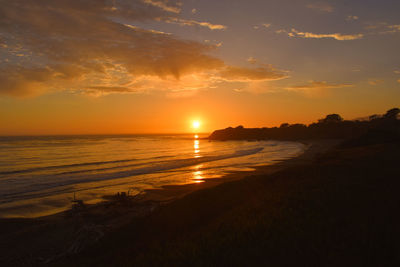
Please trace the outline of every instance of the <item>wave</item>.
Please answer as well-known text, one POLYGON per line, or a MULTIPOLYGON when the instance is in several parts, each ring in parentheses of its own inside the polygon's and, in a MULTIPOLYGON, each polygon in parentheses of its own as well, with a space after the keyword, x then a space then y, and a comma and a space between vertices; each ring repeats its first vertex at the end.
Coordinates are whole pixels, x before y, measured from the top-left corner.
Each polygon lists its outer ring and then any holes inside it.
MULTIPOLYGON (((160 172, 196 165, 207 162, 227 159, 231 158, 247 156, 261 152, 265 148, 261 147, 250 149, 240 150, 233 153, 213 156, 208 156, 196 158, 190 158, 157 162, 144 167, 122 171, 109 173, 100 173, 88 175, 75 175, 71 176, 65 175, 61 175, 53 176, 55 175, 37 177, 34 184, 31 182, 20 187, 18 190, 11 193, 6 190, 0 193, 1 202, 3 203, 11 201, 15 198, 29 198, 41 196, 41 192, 39 191, 54 189, 59 187, 70 186, 78 184, 96 182, 123 178, 160 172)), ((20 179, 19 183, 24 183, 20 179)), ((86 165, 90 163, 82 163, 86 165)))
POLYGON ((91 162, 81 163, 62 165, 48 166, 31 168, 19 170, 8 171, 4 171, 0 172, 0 175, 17 174, 21 173, 25 173, 37 171, 48 170, 77 167, 92 166, 107 164, 120 163, 131 162, 136 160, 138 159, 123 159, 123 160, 103 161, 91 162))

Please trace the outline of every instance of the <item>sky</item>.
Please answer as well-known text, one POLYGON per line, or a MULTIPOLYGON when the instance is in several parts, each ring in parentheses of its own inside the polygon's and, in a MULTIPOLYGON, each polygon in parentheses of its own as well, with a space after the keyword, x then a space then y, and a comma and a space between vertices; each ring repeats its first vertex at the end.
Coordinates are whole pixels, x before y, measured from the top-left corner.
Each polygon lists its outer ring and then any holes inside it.
POLYGON ((0 0, 0 135, 103 134, 154 133, 192 132, 191 123, 196 120, 202 122, 199 131, 207 132, 231 126, 260 127, 278 126, 282 123, 311 123, 331 113, 337 113, 346 119, 353 119, 375 114, 382 114, 391 108, 400 106, 400 0, 348 0, 324 1, 302 0, 107 0, 36 0, 0 0))

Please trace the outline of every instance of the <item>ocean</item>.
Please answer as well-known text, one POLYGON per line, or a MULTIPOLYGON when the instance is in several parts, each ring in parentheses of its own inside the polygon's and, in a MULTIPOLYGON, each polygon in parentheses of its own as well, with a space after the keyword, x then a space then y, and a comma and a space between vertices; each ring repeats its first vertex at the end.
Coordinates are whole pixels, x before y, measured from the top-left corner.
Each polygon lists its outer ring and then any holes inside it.
POLYGON ((208 135, 179 134, 177 135, 146 135, 50 136, 28 137, 0 137, 0 217, 35 217, 53 214, 70 208, 74 196, 88 203, 95 203, 104 200, 103 196, 124 192, 134 195, 142 192, 147 189, 158 188, 167 185, 175 185, 204 182, 204 179, 216 179, 235 171, 252 171, 256 166, 273 164, 279 161, 297 156, 304 151, 306 145, 295 142, 267 141, 209 141, 203 138, 208 135))

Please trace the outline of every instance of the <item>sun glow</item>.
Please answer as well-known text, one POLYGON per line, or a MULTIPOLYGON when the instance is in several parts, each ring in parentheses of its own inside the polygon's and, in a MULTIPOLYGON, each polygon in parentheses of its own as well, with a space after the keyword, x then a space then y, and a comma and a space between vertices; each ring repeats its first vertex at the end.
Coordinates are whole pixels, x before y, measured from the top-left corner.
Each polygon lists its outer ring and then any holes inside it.
POLYGON ((197 130, 198 129, 199 129, 201 125, 200 121, 196 121, 198 120, 192 122, 192 127, 197 130))

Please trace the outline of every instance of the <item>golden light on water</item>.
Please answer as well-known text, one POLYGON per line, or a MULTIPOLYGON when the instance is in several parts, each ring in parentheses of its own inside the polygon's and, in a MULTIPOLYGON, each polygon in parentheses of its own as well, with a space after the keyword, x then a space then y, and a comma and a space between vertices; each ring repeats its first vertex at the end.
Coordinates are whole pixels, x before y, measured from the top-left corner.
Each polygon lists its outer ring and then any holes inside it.
POLYGON ((200 154, 200 141, 198 140, 194 140, 194 156, 195 158, 199 158, 200 157, 199 152, 200 154))
POLYGON ((203 173, 201 170, 201 169, 203 165, 200 164, 200 165, 195 166, 193 173, 193 179, 195 183, 200 183, 204 182, 204 178, 203 173))

